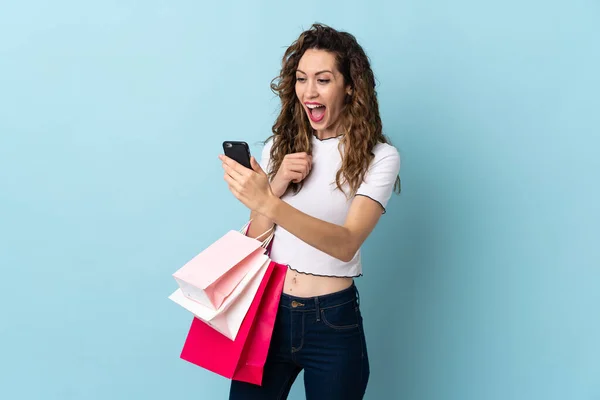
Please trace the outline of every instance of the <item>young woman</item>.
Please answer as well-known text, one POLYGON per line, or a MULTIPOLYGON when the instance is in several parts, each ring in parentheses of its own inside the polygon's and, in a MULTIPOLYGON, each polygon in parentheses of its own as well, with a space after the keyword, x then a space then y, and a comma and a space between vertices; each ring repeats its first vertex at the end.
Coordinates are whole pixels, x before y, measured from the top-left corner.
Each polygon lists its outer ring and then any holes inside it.
POLYGON ((363 399, 370 371, 357 288, 353 279, 362 275, 360 248, 379 220, 394 189, 399 188, 400 156, 383 135, 375 89, 375 82, 368 58, 353 36, 316 23, 301 35, 284 53, 281 72, 271 86, 281 99, 281 111, 273 127, 273 135, 266 140, 260 163, 251 158, 252 171, 222 155, 224 178, 233 194, 250 209, 252 222, 248 235, 254 237, 274 226, 275 230, 271 254, 272 261, 289 266, 261 387, 233 380, 230 391, 231 400, 285 400, 299 371, 304 370, 306 399, 363 399))

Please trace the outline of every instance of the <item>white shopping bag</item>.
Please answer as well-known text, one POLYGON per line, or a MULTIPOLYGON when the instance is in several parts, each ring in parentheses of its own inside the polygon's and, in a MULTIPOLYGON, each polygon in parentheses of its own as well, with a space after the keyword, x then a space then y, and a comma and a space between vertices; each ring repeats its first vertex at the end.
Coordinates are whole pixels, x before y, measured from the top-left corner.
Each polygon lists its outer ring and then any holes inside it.
POLYGON ((197 302, 187 297, 180 288, 170 295, 169 299, 173 301, 187 310, 219 332, 231 340, 235 340, 241 325, 256 294, 271 260, 268 255, 263 255, 255 263, 229 296, 225 299, 223 303, 217 310, 197 302))

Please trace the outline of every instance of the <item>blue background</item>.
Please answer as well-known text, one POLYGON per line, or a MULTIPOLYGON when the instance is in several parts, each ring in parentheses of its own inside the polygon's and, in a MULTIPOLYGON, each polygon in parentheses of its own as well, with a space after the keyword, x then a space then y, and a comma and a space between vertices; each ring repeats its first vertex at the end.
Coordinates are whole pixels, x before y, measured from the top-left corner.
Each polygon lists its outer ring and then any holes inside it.
MULTIPOLYGON (((224 139, 248 140, 255 155, 269 133, 279 105, 268 84, 278 72, 284 49, 313 22, 320 21, 355 34, 371 58, 377 79, 385 131, 402 154, 403 193, 390 201, 389 210, 363 248, 365 276, 359 280, 372 368, 367 399, 462 400, 600 400, 600 195, 599 182, 600 4, 596 1, 407 1, 281 2, 109 1, 83 2, 61 0, 3 2, 0 11, 0 397, 6 399, 225 399, 229 382, 178 358, 191 317, 166 297, 177 287, 170 274, 227 229, 242 227, 249 212, 228 192, 217 157, 224 139)), ((292 390, 291 400, 304 398, 301 378, 292 390)))

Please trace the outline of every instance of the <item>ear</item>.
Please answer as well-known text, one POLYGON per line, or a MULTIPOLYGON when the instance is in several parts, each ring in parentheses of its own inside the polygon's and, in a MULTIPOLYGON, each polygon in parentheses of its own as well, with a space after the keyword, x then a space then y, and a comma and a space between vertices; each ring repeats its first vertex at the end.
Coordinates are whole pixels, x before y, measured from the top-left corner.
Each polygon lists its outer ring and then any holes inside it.
POLYGON ((346 90, 346 95, 344 99, 344 103, 347 104, 353 103, 352 102, 352 95, 353 91, 351 87, 349 85, 346 90))

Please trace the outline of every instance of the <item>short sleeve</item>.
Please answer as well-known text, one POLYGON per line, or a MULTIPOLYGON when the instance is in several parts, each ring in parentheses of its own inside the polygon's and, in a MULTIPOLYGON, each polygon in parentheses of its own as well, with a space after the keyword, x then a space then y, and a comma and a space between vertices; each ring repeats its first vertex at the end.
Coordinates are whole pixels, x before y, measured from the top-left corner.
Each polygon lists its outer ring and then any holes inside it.
POLYGON ((400 169, 400 156, 396 148, 388 144, 381 143, 374 150, 375 156, 366 174, 363 182, 359 187, 356 194, 368 197, 380 203, 383 208, 384 213, 394 188, 395 183, 400 169))
POLYGON ((264 172, 269 173, 268 169, 270 165, 270 151, 273 144, 273 140, 271 137, 265 144, 262 150, 261 157, 259 163, 264 172))

